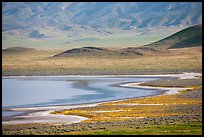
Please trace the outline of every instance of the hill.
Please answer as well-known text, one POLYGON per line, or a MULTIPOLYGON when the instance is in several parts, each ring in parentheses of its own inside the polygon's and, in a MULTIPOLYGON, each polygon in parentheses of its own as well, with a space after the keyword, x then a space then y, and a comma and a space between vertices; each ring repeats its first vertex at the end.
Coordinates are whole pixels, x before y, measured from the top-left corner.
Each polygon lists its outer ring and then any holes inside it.
POLYGON ((116 56, 141 56, 144 55, 138 52, 133 50, 129 50, 129 47, 126 51, 126 47, 125 49, 110 49, 106 48, 92 47, 83 47, 81 48, 76 48, 69 50, 66 51, 56 55, 53 56, 56 57, 63 57, 80 56, 107 56, 111 57, 116 56))
POLYGON ((112 51, 105 48, 93 47, 83 47, 81 48, 74 48, 70 50, 68 50, 56 55, 53 56, 56 57, 60 57, 75 56, 81 56, 86 55, 84 56, 92 55, 90 56, 94 55, 98 55, 96 56, 103 55, 109 55, 113 53, 112 51))
POLYGON ((166 49, 183 48, 199 46, 202 46, 202 23, 201 25, 197 25, 189 27, 178 32, 168 37, 153 43, 146 45, 144 46, 146 46, 158 49, 166 49))
POLYGON ((117 49, 102 48, 96 47, 83 47, 81 48, 76 48, 62 52, 62 53, 54 55, 53 57, 65 57, 82 56, 94 56, 113 57, 138 57, 146 55, 168 55, 172 53, 170 51, 156 50, 150 47, 132 47, 117 49))
POLYGON ((29 52, 38 51, 36 49, 32 48, 18 47, 10 47, 12 48, 3 49, 2 52, 8 52, 6 53, 11 52, 13 53, 14 52, 29 52))

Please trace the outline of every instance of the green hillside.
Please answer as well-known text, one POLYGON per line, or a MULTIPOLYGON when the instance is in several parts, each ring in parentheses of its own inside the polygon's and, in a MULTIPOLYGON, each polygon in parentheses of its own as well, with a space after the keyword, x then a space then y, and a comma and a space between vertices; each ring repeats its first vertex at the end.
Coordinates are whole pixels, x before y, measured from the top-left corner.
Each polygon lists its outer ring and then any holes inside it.
POLYGON ((177 43, 170 47, 171 48, 183 48, 188 47, 201 46, 202 44, 202 31, 201 34, 195 36, 181 41, 177 43))
POLYGON ((202 46, 202 25, 203 24, 199 25, 192 26, 188 28, 182 30, 168 37, 153 43, 144 46, 150 46, 161 49, 165 49, 182 48, 198 46, 202 46))

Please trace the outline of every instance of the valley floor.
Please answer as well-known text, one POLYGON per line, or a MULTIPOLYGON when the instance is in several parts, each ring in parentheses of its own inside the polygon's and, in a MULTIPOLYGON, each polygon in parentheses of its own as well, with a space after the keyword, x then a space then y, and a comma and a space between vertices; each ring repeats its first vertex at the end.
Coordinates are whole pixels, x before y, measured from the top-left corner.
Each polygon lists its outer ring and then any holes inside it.
POLYGON ((2 52, 2 76, 10 76, 15 75, 19 76, 26 75, 43 76, 48 75, 132 75, 155 74, 171 74, 187 72, 202 72, 202 47, 195 47, 193 48, 187 48, 177 49, 171 50, 170 54, 164 55, 146 55, 138 57, 134 56, 98 56, 77 56, 53 58, 53 56, 62 52, 61 50, 38 51, 30 52, 24 52, 14 53, 2 52))

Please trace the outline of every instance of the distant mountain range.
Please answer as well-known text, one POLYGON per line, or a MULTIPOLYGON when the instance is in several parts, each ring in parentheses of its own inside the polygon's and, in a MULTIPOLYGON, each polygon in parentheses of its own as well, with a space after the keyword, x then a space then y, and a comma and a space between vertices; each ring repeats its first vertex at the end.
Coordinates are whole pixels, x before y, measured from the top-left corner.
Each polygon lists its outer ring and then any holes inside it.
POLYGON ((109 34, 111 29, 134 30, 144 28, 164 27, 179 26, 189 26, 197 24, 202 24, 202 2, 3 2, 2 5, 2 31, 6 32, 5 31, 17 29, 27 29, 36 30, 33 32, 29 32, 30 37, 38 38, 45 37, 44 35, 39 33, 37 30, 44 27, 47 28, 49 27, 65 31, 74 31, 78 28, 92 31, 96 31, 109 34))

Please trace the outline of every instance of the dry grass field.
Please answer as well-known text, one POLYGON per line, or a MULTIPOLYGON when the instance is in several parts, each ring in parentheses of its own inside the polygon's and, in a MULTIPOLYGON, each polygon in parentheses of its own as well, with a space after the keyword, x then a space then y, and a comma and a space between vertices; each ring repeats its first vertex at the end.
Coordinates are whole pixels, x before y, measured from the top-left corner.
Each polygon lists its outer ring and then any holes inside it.
POLYGON ((193 48, 187 48, 177 49, 171 50, 171 54, 165 55, 146 55, 137 57, 133 56, 81 56, 54 58, 51 57, 62 52, 62 50, 55 50, 39 51, 41 50, 30 52, 2 52, 2 63, 3 75, 54 75, 77 74, 87 74, 91 75, 100 74, 136 74, 143 71, 147 72, 156 71, 169 73, 168 72, 176 71, 180 72, 188 70, 193 71, 200 70, 201 72, 202 66, 202 47, 197 47, 193 48))

